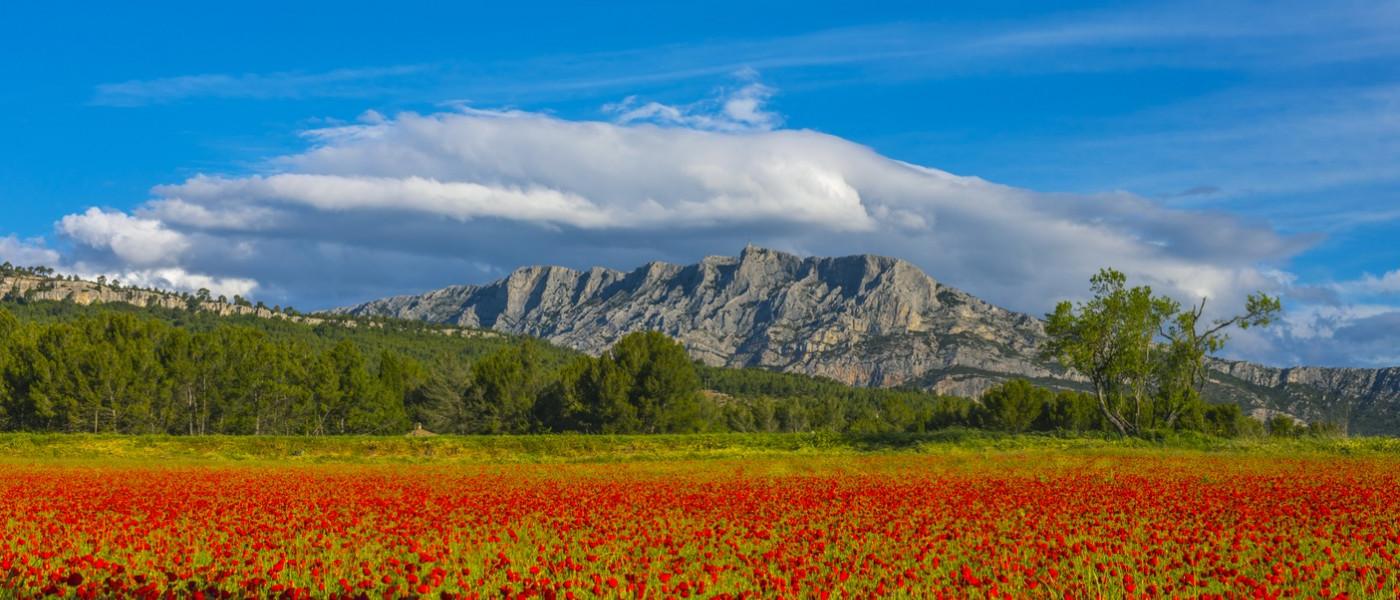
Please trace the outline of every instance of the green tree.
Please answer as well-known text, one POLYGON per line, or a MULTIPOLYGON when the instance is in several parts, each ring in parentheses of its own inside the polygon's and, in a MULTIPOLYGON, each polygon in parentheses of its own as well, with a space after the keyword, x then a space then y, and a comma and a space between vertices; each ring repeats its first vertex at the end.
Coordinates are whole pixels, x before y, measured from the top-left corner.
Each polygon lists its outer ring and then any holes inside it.
POLYGON ((471 430, 483 433, 527 433, 537 429, 533 418, 535 403, 547 384, 545 369, 537 342, 525 340, 515 345, 500 349, 480 359, 472 367, 472 395, 468 398, 469 417, 474 423, 471 430))
POLYGON ((1135 435, 1152 426, 1176 427, 1183 414, 1202 410, 1201 391, 1206 375, 1205 357, 1222 349, 1228 339, 1226 330, 1232 327, 1247 328, 1269 324, 1281 311, 1279 300, 1261 293, 1249 295, 1244 313, 1202 326, 1206 300, 1184 312, 1177 301, 1154 295, 1148 286, 1128 287, 1124 274, 1106 268, 1091 278, 1092 299, 1077 305, 1062 301, 1047 318, 1046 330, 1050 337, 1044 353, 1089 378, 1105 422, 1122 435, 1135 435))
POLYGON ((459 362, 454 361, 433 369, 423 384, 410 392, 405 407, 413 421, 434 432, 465 434, 473 432, 468 428, 469 419, 467 413, 466 398, 470 393, 472 382, 470 368, 459 362))
POLYGON ((631 383, 628 400, 635 409, 641 432, 646 433, 698 431, 701 427, 699 401, 700 381, 694 365, 682 345, 662 333, 650 331, 629 334, 618 341, 603 360, 615 362, 626 374, 631 383))
POLYGON ((422 364, 412 359, 387 350, 382 350, 379 357, 377 374, 378 384, 384 396, 372 417, 377 421, 373 431, 391 433, 406 431, 411 424, 408 408, 415 392, 425 384, 428 375, 422 364))
POLYGON ((331 349, 327 358, 338 389, 339 404, 332 413, 332 421, 339 433, 399 433, 407 430, 408 424, 402 396, 397 397, 382 386, 380 380, 371 374, 368 364, 358 347, 348 340, 342 340, 331 349))
POLYGON ((1275 414, 1266 421, 1266 427, 1269 435, 1275 437, 1297 437, 1304 429, 1291 417, 1284 414, 1275 414))
POLYGON ((193 361, 193 338, 187 330, 176 328, 166 337, 158 350, 160 363, 164 366, 166 403, 165 430, 169 433, 185 433, 192 436, 196 433, 198 410, 198 374, 199 366, 193 361))
POLYGON ((632 374, 616 361, 606 356, 591 363, 587 376, 580 380, 579 396, 584 405, 583 420, 585 431, 608 433, 635 433, 643 430, 637 408, 631 401, 631 391, 634 385, 632 374))
POLYGON ((981 411, 983 423, 989 428, 1014 433, 1024 432, 1039 420, 1049 404, 1054 400, 1054 393, 1047 389, 1038 387, 1023 379, 1014 379, 987 390, 981 397, 981 411))
POLYGON ((1229 438, 1237 437, 1247 434, 1252 430, 1251 426, 1258 422, 1244 414, 1239 405, 1232 404, 1212 404, 1204 406, 1199 412, 1200 418, 1199 429, 1210 435, 1229 438))
POLYGON ((20 323, 11 312, 0 306, 0 344, 8 344, 10 340, 20 328, 20 323))
POLYGON ((1148 410, 1150 378, 1153 372, 1152 356, 1156 333, 1171 314, 1173 303, 1170 299, 1153 295, 1151 288, 1146 286, 1128 287, 1125 274, 1112 269, 1104 269, 1091 278, 1092 299, 1077 306, 1067 301, 1059 303, 1047 317, 1046 330, 1050 337, 1045 352, 1089 379, 1105 420, 1121 435, 1134 435, 1141 432, 1144 414, 1148 410))
POLYGON ((1203 403, 1202 394, 1207 378, 1206 358, 1224 349, 1228 339, 1228 330, 1233 327, 1244 329, 1267 326, 1275 320, 1283 309, 1278 298, 1255 292, 1247 297, 1244 313, 1202 324, 1207 300, 1203 299, 1189 310, 1182 311, 1174 302, 1171 306, 1173 316, 1161 335, 1166 344, 1157 372, 1157 394, 1160 405, 1157 412, 1166 427, 1173 427, 1185 411, 1199 410, 1203 403))
POLYGON ((588 419, 587 414, 588 408, 585 396, 585 381, 590 375, 594 367, 595 360, 587 356, 578 356, 564 365, 536 403, 534 410, 536 420, 545 429, 551 431, 578 431, 586 428, 588 419))
POLYGON ((1045 417, 1047 429, 1080 432, 1101 429, 1101 415, 1094 397, 1086 393, 1063 390, 1056 393, 1054 399, 1047 408, 1045 417))
POLYGON ((367 415, 373 415, 377 409, 376 405, 383 401, 380 389, 371 375, 363 355, 350 340, 341 340, 327 354, 327 361, 336 392, 327 399, 335 401, 324 407, 329 425, 335 433, 361 432, 372 425, 364 421, 367 415))
POLYGON ((386 351, 381 353, 377 372, 374 378, 350 405, 347 423, 349 430, 355 433, 384 434, 403 433, 411 427, 404 401, 413 389, 420 385, 424 376, 420 364, 386 351))
POLYGON ((306 386, 310 393, 310 406, 313 417, 310 430, 313 435, 328 435, 336 432, 335 427, 344 402, 344 397, 335 368, 327 354, 323 353, 313 353, 306 357, 303 363, 306 375, 306 386))
MULTIPOLYGON (((0 424, 9 425, 20 420, 14 414, 19 407, 11 385, 12 372, 11 367, 15 360, 16 344, 14 340, 17 336, 20 326, 18 320, 7 310, 0 306, 0 424)), ((9 263, 5 263, 4 269, 11 269, 9 263)))

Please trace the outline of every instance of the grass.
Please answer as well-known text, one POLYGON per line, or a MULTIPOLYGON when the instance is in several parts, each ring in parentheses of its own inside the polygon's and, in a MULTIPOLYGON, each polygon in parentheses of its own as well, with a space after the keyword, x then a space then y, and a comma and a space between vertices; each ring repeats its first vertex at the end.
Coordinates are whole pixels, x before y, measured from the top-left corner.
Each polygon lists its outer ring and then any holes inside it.
POLYGON ((723 434, 606 436, 574 435, 393 437, 143 436, 71 434, 0 434, 0 462, 86 461, 167 461, 190 462, 266 461, 301 463, 342 463, 467 464, 612 462, 792 456, 826 457, 883 454, 916 454, 1046 451, 1073 453, 1122 453, 1165 452, 1281 455, 1400 456, 1400 438, 1355 438, 1229 439, 1173 434, 1150 439, 1121 439, 1100 435, 1040 434, 1011 435, 975 430, 951 429, 924 434, 887 434, 865 435, 825 433, 772 434, 723 434))

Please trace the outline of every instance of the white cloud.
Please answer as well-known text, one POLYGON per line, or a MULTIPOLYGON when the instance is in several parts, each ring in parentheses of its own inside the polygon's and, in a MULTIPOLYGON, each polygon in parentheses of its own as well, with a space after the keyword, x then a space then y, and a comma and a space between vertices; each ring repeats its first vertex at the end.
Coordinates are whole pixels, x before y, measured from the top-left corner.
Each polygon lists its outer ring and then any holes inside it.
MULTIPOLYGON (((217 277, 189 272, 177 267, 135 270, 107 273, 101 273, 111 279, 116 279, 127 285, 146 288, 165 289, 193 292, 202 289, 209 289, 213 297, 224 296, 231 299, 235 295, 248 296, 258 288, 257 282, 251 279, 232 277, 217 277)), ((94 274, 86 274, 89 279, 94 274)))
POLYGON ((189 246, 188 240, 180 233, 167 228, 161 221, 134 217, 122 212, 91 208, 84 213, 64 216, 57 225, 58 231, 70 239, 95 250, 109 251, 125 265, 143 267, 174 264, 189 246))
MULTIPOLYGON (((686 262, 707 254, 734 253, 748 241, 811 254, 879 253, 910 259, 934 276, 1012 308, 1040 313, 1060 298, 1080 295, 1091 272, 1109 264, 1182 297, 1209 295, 1222 307, 1238 302, 1246 290, 1282 288, 1274 272, 1260 267, 1283 262, 1307 243, 1225 216, 1171 210, 1130 194, 1079 195, 1045 194, 895 161, 847 140, 811 131, 713 131, 694 126, 571 121, 534 113, 467 110, 424 115, 408 113, 310 132, 313 148, 271 160, 277 171, 244 177, 203 175, 155 188, 153 199, 129 213, 94 210, 64 218, 58 230, 85 250, 84 263, 119 272, 169 268, 252 284, 281 301, 325 305, 484 279, 488 273, 534 263, 630 267, 655 258, 686 262)), ((734 119, 744 118, 757 106, 733 108, 734 119)))
POLYGON ((403 66, 343 69, 312 73, 289 72, 233 75, 227 74, 204 74, 100 84, 92 101, 95 105, 125 107, 164 103, 202 97, 260 99, 335 96, 362 96, 379 90, 374 82, 399 79, 426 71, 428 67, 416 65, 403 66))
POLYGON ((766 109, 765 105, 777 91, 755 80, 756 75, 751 71, 740 72, 741 78, 748 80, 743 86, 732 90, 723 90, 711 99, 684 105, 669 105, 654 101, 642 103, 633 95, 620 102, 606 105, 604 111, 615 115, 615 120, 621 124, 649 123, 666 126, 676 126, 702 130, 735 132, 752 131, 768 131, 776 128, 782 124, 781 116, 766 109))
POLYGON ((144 207, 141 214, 155 221, 177 226, 189 226, 207 229, 255 229, 264 225, 273 225, 270 221, 276 218, 275 212, 260 207, 250 206, 210 206, 188 203, 178 198, 151 201, 144 207))
POLYGON ((1371 274, 1366 274, 1355 280, 1347 281, 1334 284, 1333 288, 1345 294, 1364 295, 1389 295, 1400 294, 1400 268, 1378 276, 1371 274))
POLYGON ((26 267, 41 266, 53 267, 61 262, 61 256, 57 251, 44 246, 42 240, 22 240, 13 235, 0 237, 0 262, 8 262, 13 265, 26 267))
POLYGON ((1279 326, 1263 331, 1252 330, 1235 335, 1233 354, 1237 356, 1283 365, 1342 366, 1361 367, 1391 367, 1400 365, 1400 346, 1394 342, 1400 338, 1400 309, 1392 305, 1356 303, 1352 304, 1295 304, 1285 313, 1279 326))
POLYGON ((233 228, 250 227, 275 214, 267 207, 232 207, 239 212, 216 212, 208 207, 231 204, 241 198, 257 198, 329 212, 376 210, 413 211, 465 221, 477 218, 490 217, 590 228, 614 225, 628 215, 607 215, 582 197, 549 189, 483 185, 472 182, 446 182, 414 176, 400 178, 302 174, 279 174, 235 179, 197 176, 179 185, 157 187, 156 192, 171 197, 153 205, 148 214, 159 215, 171 214, 189 224, 233 228))
MULTIPOLYGON (((63 274, 74 274, 89 280, 102 276, 134 286, 192 292, 201 289, 209 289, 216 296, 249 295, 259 287, 254 279, 234 277, 218 277, 190 272, 178 267, 133 269, 125 268, 112 269, 82 262, 70 263, 56 250, 46 247, 42 239, 21 240, 13 236, 0 237, 0 260, 18 266, 48 266, 63 274)), ((73 231, 95 239, 103 239, 99 232, 101 228, 93 226, 93 218, 80 220, 70 220, 69 224, 82 223, 73 226, 73 231)), ((100 213, 104 216, 94 218, 117 222, 124 221, 119 213, 100 213)), ((135 243, 134 238, 118 236, 123 239, 115 244, 124 247, 135 243)), ((90 211, 82 217, 91 215, 90 211)))
POLYGON ((1400 291, 1400 269, 1380 276, 1366 274, 1355 279, 1315 284, 1301 284, 1290 274, 1281 272, 1272 274, 1279 282, 1287 309, 1276 326, 1267 329, 1238 332, 1231 343, 1230 356, 1284 365, 1387 367, 1400 365, 1400 345, 1394 341, 1400 338, 1400 307, 1390 300, 1400 291))

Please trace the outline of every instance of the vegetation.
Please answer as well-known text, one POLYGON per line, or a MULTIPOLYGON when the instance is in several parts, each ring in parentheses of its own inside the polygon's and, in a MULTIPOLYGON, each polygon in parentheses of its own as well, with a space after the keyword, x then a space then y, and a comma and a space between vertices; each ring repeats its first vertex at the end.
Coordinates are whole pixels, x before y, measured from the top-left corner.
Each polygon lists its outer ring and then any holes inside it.
MULTIPOLYGON (((1394 598, 1399 566, 1400 481, 1395 457, 1203 455, 1196 453, 1011 451, 919 455, 746 457, 741 461, 677 461, 453 467, 440 465, 8 464, 0 480, 1 596, 23 598, 703 598, 1394 598)), ((1114 444, 1138 444, 1142 440, 1118 437, 1114 444)))
POLYGON ((1104 432, 1031 432, 1016 434, 958 427, 925 433, 858 434, 842 433, 726 433, 623 435, 546 434, 485 436, 223 436, 15 433, 0 433, 0 465, 43 463, 160 464, 164 465, 241 463, 256 464, 503 464, 581 462, 635 462, 701 459, 716 460, 762 457, 808 458, 889 455, 1020 453, 1160 456, 1165 455, 1258 455, 1296 458, 1302 456, 1396 456, 1400 451, 1400 439, 1376 437, 1254 437, 1224 438, 1189 432, 1127 438, 1104 432))
MULTIPOLYGON (((518 341, 498 334, 476 337, 451 336, 412 323, 384 323, 354 327, 331 323, 314 326, 254 317, 223 317, 208 313, 112 305, 99 308, 59 302, 10 303, 0 309, 0 426, 3 430, 153 434, 275 434, 404 433, 411 425, 409 408, 428 376, 445 365, 466 364, 518 341)), ((541 350, 547 363, 560 364, 571 353, 546 346, 541 350)))
MULTIPOLYGON (((465 434, 671 434, 705 432, 800 433, 859 436, 918 435, 953 429, 977 429, 1007 433, 1121 433, 1126 412, 1105 412, 1100 397, 1078 391, 1049 389, 1016 379, 995 387, 976 400, 911 389, 858 389, 829 379, 761 370, 710 368, 692 362, 681 345, 657 332, 627 335, 601 357, 589 357, 526 338, 513 338, 493 332, 449 331, 422 324, 390 320, 332 322, 310 325, 284 320, 124 305, 80 306, 70 302, 11 302, 0 308, 0 430, 103 434, 316 436, 354 434, 403 434, 417 423, 436 433, 465 434)), ((1219 325, 1198 335, 1194 328, 1200 309, 1179 315, 1164 302, 1109 281, 1108 295, 1130 292, 1163 305, 1160 315, 1176 315, 1174 323, 1162 326, 1163 338, 1180 342, 1158 344, 1142 354, 1156 356, 1147 366, 1110 364, 1115 373, 1143 373, 1103 384, 1117 411, 1149 397, 1147 419, 1132 413, 1132 433, 1143 437, 1193 431, 1217 437, 1331 436, 1336 429, 1317 424, 1302 426, 1283 416, 1264 424, 1245 416, 1236 405, 1211 405, 1199 400, 1199 373, 1188 368, 1223 343, 1219 325)), ((1250 324, 1267 311, 1251 310, 1250 324)))
POLYGON ((1199 427, 1208 411, 1200 392, 1206 381, 1205 357, 1224 348, 1227 328, 1237 326, 1243 328, 1268 325, 1282 310, 1279 300, 1261 293, 1248 296, 1245 313, 1206 325, 1201 323, 1206 301, 1184 312, 1178 302, 1164 296, 1155 296, 1149 286, 1128 287, 1125 274, 1106 268, 1090 279, 1094 298, 1078 305, 1062 301, 1047 318, 1046 330, 1051 339, 1045 353, 1090 379, 1101 415, 1114 430, 1123 435, 1138 435, 1152 428, 1176 428, 1180 419, 1194 419, 1199 427))

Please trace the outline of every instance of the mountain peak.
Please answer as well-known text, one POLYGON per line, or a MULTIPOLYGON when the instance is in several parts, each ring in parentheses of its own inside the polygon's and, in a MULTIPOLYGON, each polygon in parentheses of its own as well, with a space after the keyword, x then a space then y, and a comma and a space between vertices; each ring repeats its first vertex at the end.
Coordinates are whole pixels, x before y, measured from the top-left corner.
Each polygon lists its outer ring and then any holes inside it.
POLYGON ((748 243, 740 253, 737 260, 740 265, 767 264, 796 264, 805 260, 797 255, 748 243))
MULTIPOLYGON (((348 314, 398 317, 533 336, 589 353, 602 353, 626 333, 653 329, 680 340, 695 359, 714 366, 766 368, 828 377, 849 384, 876 386, 910 385, 956 395, 973 395, 1013 377, 1066 388, 1081 385, 1075 376, 1039 358, 1045 335, 1040 319, 999 308, 957 289, 940 284, 913 264, 894 258, 869 254, 836 257, 806 257, 749 244, 735 257, 711 256, 689 266, 654 261, 628 272, 599 268, 582 271, 560 267, 523 267, 502 280, 486 285, 453 287, 422 295, 385 299, 338 311, 348 314)), ((1295 373, 1255 365, 1215 363, 1210 395, 1218 401, 1234 401, 1248 409, 1284 410, 1302 419, 1349 420, 1359 425, 1353 431, 1400 430, 1400 423, 1363 425, 1363 419, 1398 419, 1391 410, 1400 400, 1400 371, 1317 369, 1295 373), (1347 398, 1345 416, 1327 413, 1338 404, 1318 405, 1316 398, 1347 398)))
POLYGON ((932 368, 954 364, 1015 363, 1020 368, 1049 377, 1051 368, 1014 353, 1017 348, 1029 351, 1040 335, 1038 322, 979 303, 942 304, 943 288, 912 264, 885 256, 806 257, 749 244, 736 257, 710 256, 689 267, 654 261, 627 273, 597 269, 585 272, 557 267, 525 267, 498 283, 424 295, 433 302, 387 299, 348 309, 343 312, 415 318, 533 335, 590 353, 601 353, 624 334, 640 330, 659 330, 683 341, 696 358, 713 365, 770 367, 815 374, 863 385, 893 385, 915 382, 932 368), (899 345, 879 346, 881 340, 908 338, 919 350, 905 355, 899 345))

